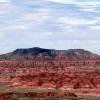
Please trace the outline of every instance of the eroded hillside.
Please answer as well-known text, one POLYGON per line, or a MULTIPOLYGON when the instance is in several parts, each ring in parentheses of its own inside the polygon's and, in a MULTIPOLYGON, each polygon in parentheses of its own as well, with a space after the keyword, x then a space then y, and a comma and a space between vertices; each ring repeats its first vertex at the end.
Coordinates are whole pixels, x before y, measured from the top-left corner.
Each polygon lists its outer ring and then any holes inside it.
POLYGON ((1 86, 21 87, 34 87, 53 88, 71 88, 76 89, 83 88, 96 89, 100 88, 100 56, 85 50, 81 49, 60 50, 49 49, 45 49, 39 48, 35 47, 37 48, 23 49, 18 49, 13 52, 6 54, 0 56, 0 82, 1 86))

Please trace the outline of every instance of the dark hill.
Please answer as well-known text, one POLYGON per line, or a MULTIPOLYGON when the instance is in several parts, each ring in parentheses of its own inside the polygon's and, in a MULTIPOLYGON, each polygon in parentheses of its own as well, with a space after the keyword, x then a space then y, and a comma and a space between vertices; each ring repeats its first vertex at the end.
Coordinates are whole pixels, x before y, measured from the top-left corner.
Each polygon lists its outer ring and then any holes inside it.
POLYGON ((48 49, 47 49, 36 47, 32 48, 22 49, 17 49, 14 51, 10 53, 6 54, 0 55, 0 59, 12 60, 19 59, 23 59, 21 58, 26 59, 32 59, 30 58, 34 59, 38 57, 38 59, 41 55, 42 59, 46 57, 52 59, 50 58, 54 59, 58 56, 61 57, 63 56, 69 58, 67 59, 74 60, 72 59, 77 60, 78 60, 82 59, 80 60, 89 59, 96 59, 100 58, 99 55, 97 55, 89 51, 82 49, 76 49, 62 50, 48 49))

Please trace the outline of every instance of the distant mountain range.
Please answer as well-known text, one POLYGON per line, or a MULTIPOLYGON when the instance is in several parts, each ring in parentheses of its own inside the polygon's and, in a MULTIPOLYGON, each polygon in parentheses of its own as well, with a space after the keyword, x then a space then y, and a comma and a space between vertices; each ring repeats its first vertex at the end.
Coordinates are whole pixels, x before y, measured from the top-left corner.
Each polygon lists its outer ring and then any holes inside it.
POLYGON ((89 51, 82 49, 74 49, 62 50, 48 49, 47 49, 36 47, 32 48, 22 49, 17 49, 14 51, 6 54, 0 55, 0 59, 11 60, 23 59, 27 60, 32 59, 36 59, 38 56, 38 58, 42 58, 42 60, 45 56, 47 59, 47 60, 51 59, 55 59, 56 57, 63 58, 69 60, 85 60, 89 59, 87 60, 92 59, 100 59, 100 56, 89 51))

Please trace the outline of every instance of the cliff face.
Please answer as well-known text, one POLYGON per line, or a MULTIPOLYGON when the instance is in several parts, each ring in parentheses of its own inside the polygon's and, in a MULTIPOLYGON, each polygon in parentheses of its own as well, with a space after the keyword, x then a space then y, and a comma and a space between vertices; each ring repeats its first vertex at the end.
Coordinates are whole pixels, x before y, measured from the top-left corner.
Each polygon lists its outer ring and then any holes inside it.
MULTIPOLYGON (((33 87, 41 87, 60 88, 75 88, 73 89, 82 88, 100 88, 100 56, 85 50, 81 49, 76 49, 62 50, 46 49, 35 47, 36 48, 22 49, 18 49, 10 53, 6 54, 0 56, 0 73, 2 77, 0 77, 0 80, 4 81, 8 81, 10 83, 5 83, 5 85, 9 84, 8 85, 16 87, 16 86, 33 87)), ((2 84, 1 81, 0 84, 2 84)))

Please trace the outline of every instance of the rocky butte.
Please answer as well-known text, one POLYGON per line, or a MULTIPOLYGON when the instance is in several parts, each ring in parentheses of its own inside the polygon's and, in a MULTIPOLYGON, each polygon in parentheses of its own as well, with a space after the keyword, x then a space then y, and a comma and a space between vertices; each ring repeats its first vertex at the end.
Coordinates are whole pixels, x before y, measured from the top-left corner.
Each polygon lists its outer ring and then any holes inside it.
POLYGON ((47 49, 35 47, 34 48, 20 49, 18 49, 12 52, 6 54, 0 55, 0 86, 13 87, 33 87, 50 88, 54 88, 59 89, 57 88, 72 89, 100 89, 100 56, 89 51, 88 51, 81 49, 75 49, 63 50, 47 49))

